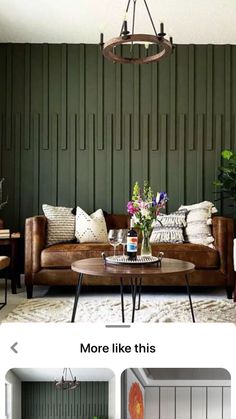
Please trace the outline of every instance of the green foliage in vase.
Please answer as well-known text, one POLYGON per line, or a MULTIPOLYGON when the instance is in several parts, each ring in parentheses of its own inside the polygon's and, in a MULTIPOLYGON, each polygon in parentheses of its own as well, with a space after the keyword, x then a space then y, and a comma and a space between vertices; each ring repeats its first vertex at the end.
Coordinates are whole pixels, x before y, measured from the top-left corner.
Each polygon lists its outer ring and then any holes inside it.
POLYGON ((227 199, 231 201, 230 206, 234 207, 234 213, 236 208, 236 154, 230 150, 224 150, 220 153, 223 160, 223 165, 218 168, 219 173, 216 181, 212 183, 218 188, 218 192, 222 196, 218 199, 227 199))

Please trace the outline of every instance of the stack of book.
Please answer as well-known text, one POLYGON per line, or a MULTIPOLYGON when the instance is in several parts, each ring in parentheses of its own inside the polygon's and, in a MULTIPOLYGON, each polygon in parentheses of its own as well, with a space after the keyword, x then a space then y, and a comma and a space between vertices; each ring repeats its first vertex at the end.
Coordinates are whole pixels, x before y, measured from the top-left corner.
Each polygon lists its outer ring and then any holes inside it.
POLYGON ((10 238, 10 230, 8 229, 0 229, 0 239, 3 239, 10 238))

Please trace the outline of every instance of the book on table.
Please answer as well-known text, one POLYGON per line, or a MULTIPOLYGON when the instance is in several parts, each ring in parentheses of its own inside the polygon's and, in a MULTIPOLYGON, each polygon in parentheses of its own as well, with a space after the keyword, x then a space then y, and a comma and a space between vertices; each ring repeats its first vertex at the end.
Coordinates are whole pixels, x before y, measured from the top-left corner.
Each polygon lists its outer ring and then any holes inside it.
POLYGON ((10 229, 0 229, 0 239, 6 238, 10 238, 10 229))

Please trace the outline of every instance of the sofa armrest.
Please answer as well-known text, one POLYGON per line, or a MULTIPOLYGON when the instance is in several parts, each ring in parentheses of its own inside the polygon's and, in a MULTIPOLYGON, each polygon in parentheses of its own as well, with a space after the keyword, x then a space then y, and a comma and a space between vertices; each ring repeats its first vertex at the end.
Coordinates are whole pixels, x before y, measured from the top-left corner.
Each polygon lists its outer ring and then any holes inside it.
POLYGON ((234 221, 232 218, 228 218, 219 216, 215 216, 213 219, 213 236, 215 240, 214 242, 215 246, 218 251, 220 255, 220 269, 227 277, 227 284, 229 287, 234 286, 234 282, 235 274, 233 266, 233 250, 234 228, 234 221))
POLYGON ((47 221, 46 217, 42 216, 37 216, 26 219, 25 228, 25 279, 26 285, 32 284, 32 280, 33 274, 39 271, 41 267, 41 261, 40 263, 41 256, 41 252, 46 246, 46 231, 47 221))

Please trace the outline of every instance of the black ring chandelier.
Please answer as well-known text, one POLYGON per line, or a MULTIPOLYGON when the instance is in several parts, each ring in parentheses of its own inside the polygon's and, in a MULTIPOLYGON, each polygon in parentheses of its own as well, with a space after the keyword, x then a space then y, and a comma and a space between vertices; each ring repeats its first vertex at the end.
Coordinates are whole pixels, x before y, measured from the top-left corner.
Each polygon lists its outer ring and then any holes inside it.
POLYGON ((127 15, 129 11, 131 0, 128 0, 126 11, 119 36, 104 43, 104 36, 101 32, 100 39, 100 47, 104 57, 116 63, 116 62, 124 64, 128 63, 139 64, 147 64, 152 62, 159 61, 170 55, 173 50, 173 41, 171 37, 168 41, 165 37, 164 26, 163 22, 160 25, 160 31, 158 34, 157 32, 146 0, 144 2, 150 21, 154 31, 154 35, 148 34, 135 34, 135 28, 136 6, 137 0, 133 0, 132 27, 132 32, 128 31, 127 15), (134 57, 133 48, 134 43, 145 43, 145 56, 134 57), (127 43, 131 44, 130 49, 130 56, 124 56, 116 53, 116 47, 123 44, 127 44, 127 43), (148 48, 149 44, 155 44, 159 47, 159 52, 149 55, 149 50, 148 48))
POLYGON ((75 378, 77 377, 73 377, 72 372, 70 368, 65 368, 64 367, 62 376, 60 380, 55 381, 55 385, 57 389, 68 390, 72 390, 76 389, 79 386, 80 382, 75 378))

